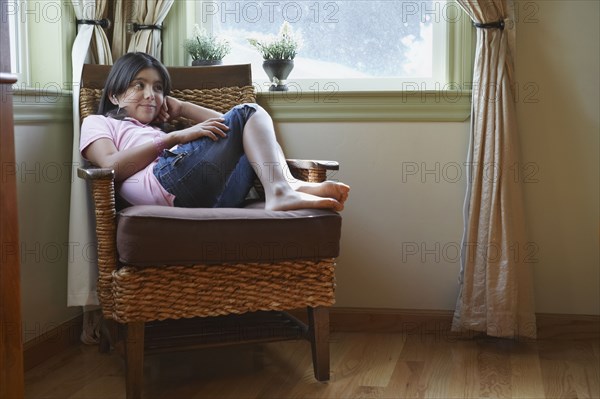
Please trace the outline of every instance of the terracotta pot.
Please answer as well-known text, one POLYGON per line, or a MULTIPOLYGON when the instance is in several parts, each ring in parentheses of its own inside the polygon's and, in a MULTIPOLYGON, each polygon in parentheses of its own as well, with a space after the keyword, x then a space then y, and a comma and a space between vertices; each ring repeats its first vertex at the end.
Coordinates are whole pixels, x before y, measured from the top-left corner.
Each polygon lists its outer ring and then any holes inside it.
POLYGON ((263 68, 268 76, 271 83, 272 83, 269 89, 271 91, 287 91, 286 79, 287 79, 294 66, 294 60, 264 60, 263 64, 263 68))

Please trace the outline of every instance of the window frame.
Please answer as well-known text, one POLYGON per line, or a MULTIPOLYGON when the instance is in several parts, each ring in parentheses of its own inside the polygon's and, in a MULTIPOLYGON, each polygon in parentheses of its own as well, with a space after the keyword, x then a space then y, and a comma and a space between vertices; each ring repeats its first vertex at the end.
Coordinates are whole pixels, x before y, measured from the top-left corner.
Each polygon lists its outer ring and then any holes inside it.
POLYGON ((19 36, 14 57, 20 60, 21 68, 17 74, 17 83, 11 88, 15 99, 25 100, 31 97, 36 104, 60 102, 65 98, 71 98, 73 86, 71 68, 71 49, 76 33, 76 25, 72 16, 72 5, 65 0, 25 0, 11 2, 15 7, 13 11, 18 36, 19 36), (46 37, 57 37, 58 48, 47 47, 46 37), (60 52, 59 63, 46 63, 47 57, 54 57, 56 52, 60 52))
POLYGON ((28 27, 27 18, 24 18, 22 4, 18 2, 6 3, 14 7, 11 11, 7 13, 9 30, 10 42, 11 73, 17 77, 17 82, 30 82, 30 76, 28 42, 28 27), (14 62, 16 70, 12 71, 14 62))
MULTIPOLYGON (((447 24, 447 86, 429 90, 418 89, 407 91, 359 90, 335 90, 335 86, 326 86, 327 82, 313 81, 308 90, 293 86, 293 82, 288 83, 290 90, 286 92, 270 92, 262 82, 254 84, 257 90, 257 102, 269 111, 275 122, 307 122, 392 121, 425 122, 429 121, 462 122, 469 118, 471 110, 471 89, 474 58, 475 38, 474 29, 468 16, 464 13, 447 24)), ((192 34, 197 8, 201 6, 201 1, 187 2, 175 2, 165 22, 166 26, 176 27, 180 29, 165 29, 163 48, 170 49, 164 54, 164 60, 167 65, 188 65, 187 57, 180 43, 192 34)))

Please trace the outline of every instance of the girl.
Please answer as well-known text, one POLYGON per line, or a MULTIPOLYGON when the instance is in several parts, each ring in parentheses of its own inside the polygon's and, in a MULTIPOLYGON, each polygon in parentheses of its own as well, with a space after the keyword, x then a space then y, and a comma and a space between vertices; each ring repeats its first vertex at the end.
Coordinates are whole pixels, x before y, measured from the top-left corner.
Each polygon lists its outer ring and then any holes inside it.
POLYGON ((292 178, 280 146, 277 142, 271 117, 258 104, 243 104, 235 107, 225 114, 170 97, 170 77, 165 67, 156 59, 145 53, 128 53, 115 62, 105 83, 98 114, 87 117, 82 124, 80 150, 83 156, 97 166, 113 168, 121 197, 132 205, 151 204, 185 207, 235 207, 241 205, 253 184, 254 179, 257 175, 265 189, 265 209, 280 211, 307 208, 326 208, 341 211, 348 196, 349 186, 339 182, 305 183, 292 178), (181 116, 196 122, 194 126, 166 134, 154 126, 181 116))

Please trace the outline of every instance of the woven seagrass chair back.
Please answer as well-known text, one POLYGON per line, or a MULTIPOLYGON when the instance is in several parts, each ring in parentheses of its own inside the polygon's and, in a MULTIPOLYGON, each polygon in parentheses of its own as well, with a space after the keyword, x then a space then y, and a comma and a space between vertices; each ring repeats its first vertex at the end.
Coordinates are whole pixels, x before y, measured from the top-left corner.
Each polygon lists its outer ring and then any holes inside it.
MULTIPOLYGON (((256 101, 254 86, 252 86, 251 73, 251 68, 249 64, 228 65, 217 68, 207 67, 167 67, 172 81, 171 96, 224 113, 236 105, 256 101), (198 68, 209 68, 202 71, 203 79, 198 81, 197 76, 198 68)), ((111 66, 86 64, 83 70, 79 104, 80 108, 80 123, 86 117, 97 112, 104 84, 110 70, 111 66)), ((172 122, 171 128, 181 127, 190 123, 184 119, 172 122)))

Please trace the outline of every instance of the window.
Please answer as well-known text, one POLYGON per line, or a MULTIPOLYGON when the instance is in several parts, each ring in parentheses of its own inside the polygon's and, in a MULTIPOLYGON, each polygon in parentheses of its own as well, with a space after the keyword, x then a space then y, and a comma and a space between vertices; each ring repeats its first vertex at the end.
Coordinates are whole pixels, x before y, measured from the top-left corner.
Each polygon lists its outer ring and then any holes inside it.
POLYGON ((197 6, 197 22, 208 30, 227 38, 232 43, 232 53, 224 59, 226 63, 252 63, 255 82, 266 82, 260 54, 247 43, 248 38, 277 33, 282 23, 286 21, 303 37, 303 45, 296 58, 290 82, 306 89, 319 85, 334 85, 336 90, 345 91, 364 90, 377 91, 428 90, 440 89, 448 85, 450 79, 448 57, 448 30, 462 15, 458 5, 451 1, 429 0, 408 1, 374 0, 323 1, 309 0, 283 1, 253 1, 224 0, 220 1, 202 1, 197 6))
POLYGON ((257 91, 257 101, 268 110, 276 122, 387 121, 465 121, 471 113, 471 86, 475 36, 471 21, 454 0, 355 0, 337 1, 315 0, 268 0, 262 1, 194 0, 176 2, 165 23, 172 28, 163 31, 163 49, 167 65, 189 65, 190 61, 181 44, 184 38, 189 37, 196 23, 213 33, 227 35, 233 46, 232 54, 224 59, 225 64, 252 63, 253 77, 257 91), (248 44, 247 39, 257 33, 276 34, 284 19, 304 36, 304 46, 296 58, 295 66, 288 80, 289 92, 268 91, 270 84, 263 69, 261 55, 248 44))
POLYGON ((4 21, 1 23, 8 23, 9 31, 10 54, 11 66, 11 73, 16 74, 19 81, 24 81, 27 77, 28 68, 26 48, 27 38, 27 28, 26 19, 22 11, 22 6, 23 2, 6 2, 6 12, 2 16, 8 20, 4 21))

